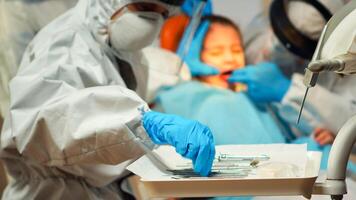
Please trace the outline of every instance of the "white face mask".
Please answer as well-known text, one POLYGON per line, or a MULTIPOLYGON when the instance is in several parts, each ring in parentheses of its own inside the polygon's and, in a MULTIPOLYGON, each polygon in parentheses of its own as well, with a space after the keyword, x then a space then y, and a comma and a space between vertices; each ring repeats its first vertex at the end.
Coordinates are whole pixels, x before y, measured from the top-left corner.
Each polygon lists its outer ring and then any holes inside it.
POLYGON ((163 24, 163 17, 161 14, 153 12, 126 12, 114 21, 113 20, 109 26, 109 36, 112 47, 118 51, 134 51, 139 50, 151 44, 158 35, 163 24))

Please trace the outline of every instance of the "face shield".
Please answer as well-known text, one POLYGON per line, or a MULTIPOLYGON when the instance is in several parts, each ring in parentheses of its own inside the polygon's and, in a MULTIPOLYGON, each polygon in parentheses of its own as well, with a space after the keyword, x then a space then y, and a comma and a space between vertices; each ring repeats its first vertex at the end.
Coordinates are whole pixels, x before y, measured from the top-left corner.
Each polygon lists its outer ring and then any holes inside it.
POLYGON ((122 12, 122 10, 127 9, 133 12, 137 11, 138 12, 156 12, 162 14, 165 19, 169 16, 176 14, 179 10, 180 6, 184 1, 185 0, 137 0, 135 1, 126 1, 125 6, 123 6, 119 9, 114 12, 111 17, 112 18, 118 15, 118 13, 122 12))
POLYGON ((252 20, 252 21, 247 27, 244 33, 245 55, 247 64, 256 64, 268 61, 276 63, 284 74, 289 77, 294 73, 298 72, 302 73, 308 61, 294 54, 287 49, 280 41, 274 33, 270 25, 269 20, 265 15, 261 14, 252 20))
POLYGON ((310 60, 314 52, 321 32, 323 27, 332 15, 330 10, 317 0, 310 1, 308 0, 276 0, 271 4, 270 11, 270 16, 271 26, 278 39, 284 47, 296 55, 300 56, 302 58, 310 60))
POLYGON ((168 10, 168 16, 176 15, 179 11, 182 4, 183 6, 183 4, 185 0, 157 0, 164 5, 165 5, 168 10))
POLYGON ((304 70, 307 66, 308 60, 304 59, 299 56, 297 56, 289 51, 279 40, 274 34, 271 40, 271 45, 270 49, 269 58, 272 62, 277 63, 284 75, 288 76, 286 77, 291 77, 293 73, 304 73, 304 70))
MULTIPOLYGON (((317 41, 327 20, 315 6, 304 0, 275 0, 271 6, 269 19, 263 14, 256 16, 248 26, 244 32, 244 41, 246 52, 247 63, 254 64, 265 61, 272 61, 279 65, 285 75, 290 76, 296 72, 303 73, 306 65, 308 61, 312 56, 316 47, 317 41)), ((346 3, 340 0, 320 0, 316 3, 322 4, 330 13, 334 13, 346 3)), ((312 0, 313 3, 318 0, 312 0)))

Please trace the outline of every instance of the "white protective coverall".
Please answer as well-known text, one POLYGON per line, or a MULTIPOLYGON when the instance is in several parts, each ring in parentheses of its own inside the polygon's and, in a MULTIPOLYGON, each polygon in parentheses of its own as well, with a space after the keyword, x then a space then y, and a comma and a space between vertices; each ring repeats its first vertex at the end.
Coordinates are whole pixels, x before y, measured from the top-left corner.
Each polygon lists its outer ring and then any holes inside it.
POLYGON ((18 73, 10 84, 11 101, 9 114, 6 119, 1 137, 1 157, 9 173, 14 179, 8 186, 3 195, 3 199, 120 199, 118 187, 112 182, 125 175, 125 168, 131 161, 144 153, 138 145, 140 141, 150 148, 154 146, 141 125, 141 114, 140 109, 147 106, 142 98, 146 97, 148 74, 147 62, 141 52, 118 52, 125 61, 116 58, 105 44, 108 40, 107 28, 113 13, 129 3, 136 2, 156 2, 162 4, 156 0, 80 0, 76 7, 72 9, 42 29, 30 44, 25 53, 18 73))
MULTIPOLYGON (((323 127, 328 129, 337 134, 338 131, 347 120, 356 113, 356 80, 356 76, 346 76, 342 77, 334 73, 323 73, 319 75, 318 83, 315 87, 311 89, 307 98, 302 118, 306 120, 313 126, 323 127)), ((293 68, 297 71, 301 71, 299 68, 304 65, 304 61, 288 52, 286 49, 282 50, 275 48, 277 41, 268 23, 261 15, 247 29, 245 37, 247 41, 246 48, 247 62, 254 64, 278 57, 275 62, 282 67, 293 68)), ((288 8, 288 14, 291 21, 296 28, 306 35, 312 38, 317 38, 320 34, 326 22, 314 8, 307 6, 303 2, 291 1, 288 8)), ((303 74, 294 73, 291 77, 291 86, 282 100, 282 104, 278 106, 280 114, 284 119, 289 120, 289 125, 296 126, 295 124, 306 88, 303 83, 303 74)), ((340 0, 320 0, 333 14, 345 4, 340 0)), ((309 133, 302 133, 306 130, 296 130, 300 127, 290 127, 298 134, 311 134, 309 133)))
POLYGON ((27 46, 40 29, 46 25, 58 16, 74 6, 78 0, 0 0, 0 69, 0 122, 2 117, 5 117, 9 108, 9 96, 8 85, 10 81, 15 75, 19 66, 23 54, 27 46))

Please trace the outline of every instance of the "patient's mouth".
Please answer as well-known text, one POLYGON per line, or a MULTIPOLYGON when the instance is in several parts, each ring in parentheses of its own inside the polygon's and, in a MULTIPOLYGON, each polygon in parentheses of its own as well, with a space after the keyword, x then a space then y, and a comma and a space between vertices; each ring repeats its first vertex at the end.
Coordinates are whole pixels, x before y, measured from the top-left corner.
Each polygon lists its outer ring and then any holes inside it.
POLYGON ((229 70, 224 72, 223 72, 219 75, 221 76, 219 77, 225 81, 229 80, 228 79, 231 75, 233 71, 234 70, 229 70))

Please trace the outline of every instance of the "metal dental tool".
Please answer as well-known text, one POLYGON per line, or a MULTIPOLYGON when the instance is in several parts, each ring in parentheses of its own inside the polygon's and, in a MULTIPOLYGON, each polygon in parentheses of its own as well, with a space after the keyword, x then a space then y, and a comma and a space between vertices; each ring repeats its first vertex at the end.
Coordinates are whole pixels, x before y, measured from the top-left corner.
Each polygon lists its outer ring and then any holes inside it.
POLYGON ((247 162, 251 163, 255 161, 266 161, 270 159, 270 157, 266 155, 252 156, 243 156, 228 154, 220 154, 217 158, 219 162, 226 161, 228 161, 233 162, 231 161, 240 162, 247 162))
POLYGON ((207 0, 201 0, 195 9, 195 11, 192 16, 191 20, 187 29, 187 33, 184 34, 188 34, 187 40, 182 42, 186 42, 184 44, 182 55, 181 54, 181 59, 178 66, 178 72, 180 72, 182 67, 183 67, 184 61, 185 58, 189 51, 189 49, 193 40, 195 33, 197 30, 199 26, 203 12, 204 9, 207 3, 207 0))
MULTIPOLYGON (((306 98, 310 88, 315 86, 317 82, 317 77, 318 79, 319 72, 313 72, 309 69, 309 65, 308 64, 308 68, 305 69, 305 73, 304 80, 303 82, 306 87, 306 90, 302 101, 302 105, 301 105, 297 121, 297 123, 298 125, 301 117, 305 102, 306 98)), ((321 47, 323 44, 323 39, 325 36, 325 32, 327 28, 327 25, 326 25, 323 30, 319 41, 317 45, 316 50, 313 56, 312 60, 310 64, 314 61, 320 59, 320 51, 321 47)))
MULTIPOLYGON (((230 154, 221 154, 215 157, 210 177, 231 177, 240 178, 247 177, 251 173, 253 169, 257 168, 260 161, 267 161, 271 158, 267 155, 249 156, 242 156, 230 154)), ((167 170, 170 172, 178 179, 183 178, 200 177, 194 171, 190 163, 185 164, 176 166, 181 169, 167 170)))

